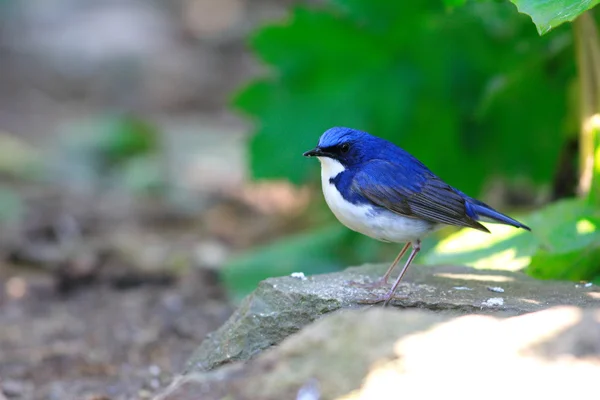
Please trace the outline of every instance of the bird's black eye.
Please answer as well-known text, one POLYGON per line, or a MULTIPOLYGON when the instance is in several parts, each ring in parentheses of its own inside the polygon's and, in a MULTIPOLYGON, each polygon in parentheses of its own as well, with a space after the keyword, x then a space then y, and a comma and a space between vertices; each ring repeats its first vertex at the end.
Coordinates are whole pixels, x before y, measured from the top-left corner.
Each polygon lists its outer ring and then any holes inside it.
POLYGON ((347 143, 345 143, 340 146, 340 150, 342 154, 346 154, 349 150, 350 149, 350 145, 347 143))

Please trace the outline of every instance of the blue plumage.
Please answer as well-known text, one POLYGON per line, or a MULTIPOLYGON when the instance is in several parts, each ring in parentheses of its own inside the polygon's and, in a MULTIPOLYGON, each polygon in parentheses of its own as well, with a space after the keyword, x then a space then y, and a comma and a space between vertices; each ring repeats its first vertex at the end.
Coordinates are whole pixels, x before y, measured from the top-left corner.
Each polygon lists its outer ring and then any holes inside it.
POLYGON ((322 182, 324 195, 329 206, 338 219, 351 229, 380 240, 392 242, 408 242, 381 281, 386 283, 390 273, 410 244, 413 250, 399 277, 385 299, 386 304, 390 301, 406 269, 420 248, 421 237, 444 225, 467 227, 490 233, 479 221, 493 222, 530 230, 527 226, 495 210, 481 201, 472 198, 444 182, 412 155, 390 142, 361 131, 343 127, 334 127, 325 132, 319 140, 318 147, 303 154, 318 157, 322 165, 322 182))
POLYGON ((339 150, 335 155, 337 160, 344 166, 345 170, 330 180, 346 200, 354 204, 369 204, 385 208, 393 212, 406 216, 420 218, 437 223, 475 228, 482 231, 490 232, 477 221, 495 222, 529 230, 527 226, 499 212, 482 202, 472 198, 447 184, 434 174, 422 163, 409 153, 390 142, 361 131, 340 127, 336 127, 325 132, 320 139, 318 148, 325 152, 336 153, 336 149, 346 143, 350 148, 344 155, 339 150))

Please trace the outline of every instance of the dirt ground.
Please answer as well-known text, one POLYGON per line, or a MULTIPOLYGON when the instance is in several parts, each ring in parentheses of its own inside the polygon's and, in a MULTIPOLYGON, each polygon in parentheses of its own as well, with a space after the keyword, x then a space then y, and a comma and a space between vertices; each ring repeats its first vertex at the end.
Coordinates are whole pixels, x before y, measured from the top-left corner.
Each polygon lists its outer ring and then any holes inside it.
POLYGON ((23 278, 10 278, 11 271, 4 269, 0 299, 0 367, 1 387, 7 399, 115 399, 135 399, 152 398, 152 394, 169 382, 173 374, 181 370, 188 356, 207 334, 225 321, 232 311, 214 277, 206 273, 190 272, 177 281, 160 285, 149 284, 123 290, 101 284, 83 287, 65 295, 57 293, 54 279, 46 273, 32 273, 23 278))
POLYGON ((115 400, 153 398, 159 389, 169 384, 174 374, 182 371, 187 359, 207 334, 220 326, 234 311, 218 279, 218 265, 226 255, 235 254, 283 233, 290 224, 277 215, 265 215, 238 201, 219 199, 196 214, 180 216, 160 207, 135 205, 135 212, 96 201, 54 201, 62 207, 53 206, 45 194, 29 205, 34 211, 11 236, 3 228, 0 243, 0 400, 8 399, 115 400))
POLYGON ((249 126, 228 112, 231 93, 262 70, 245 45, 248 33, 261 22, 282 16, 289 2, 260 1, 248 8, 240 2, 220 2, 208 13, 200 12, 195 1, 165 7, 151 2, 77 2, 55 1, 52 6, 35 2, 10 2, 17 9, 0 36, 2 58, 0 80, 0 232, 0 399, 147 399, 181 370, 191 351, 229 316, 233 309, 215 275, 224 259, 284 233, 292 225, 278 216, 261 214, 256 208, 279 209, 281 204, 297 204, 295 191, 269 192, 262 186, 240 189, 247 175, 246 142, 249 126), (144 117, 161 132, 160 165, 172 200, 180 210, 141 205, 138 198, 115 202, 100 197, 109 178, 81 180, 95 192, 88 198, 80 198, 78 180, 90 170, 89 156, 82 157, 79 142, 104 136, 106 123, 125 110, 144 117), (31 212, 14 232, 8 232, 1 217, 8 213, 3 189, 25 197, 17 206, 31 212), (48 187, 24 188, 20 171, 30 163, 42 166, 48 187), (75 185, 77 196, 63 195, 68 184, 75 185), (216 194, 236 197, 234 202, 212 197, 216 194), (21 152, 8 150, 15 139, 21 152), (90 53, 76 49, 101 49, 90 53), (131 61, 123 64, 122 53, 131 61))

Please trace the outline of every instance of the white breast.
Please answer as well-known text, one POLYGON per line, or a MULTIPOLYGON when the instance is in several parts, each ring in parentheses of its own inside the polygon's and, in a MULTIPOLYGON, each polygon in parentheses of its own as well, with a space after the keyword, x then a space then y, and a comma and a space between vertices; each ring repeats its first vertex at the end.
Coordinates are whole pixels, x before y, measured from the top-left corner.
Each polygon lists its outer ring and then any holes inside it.
POLYGON ((322 188, 326 202, 331 210, 338 220, 350 229, 379 240, 399 243, 413 241, 422 237, 429 233, 435 228, 434 224, 413 218, 404 217, 386 210, 377 210, 372 206, 352 204, 344 199, 335 186, 330 180, 345 170, 344 166, 336 160, 325 157, 318 157, 321 164, 321 172, 322 188))

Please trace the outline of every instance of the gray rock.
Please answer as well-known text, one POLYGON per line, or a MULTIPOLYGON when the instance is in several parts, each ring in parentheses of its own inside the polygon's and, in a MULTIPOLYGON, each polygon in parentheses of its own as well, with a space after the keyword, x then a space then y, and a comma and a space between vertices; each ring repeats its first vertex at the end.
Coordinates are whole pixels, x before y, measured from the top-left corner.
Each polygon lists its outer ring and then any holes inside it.
MULTIPOLYGON (((373 281, 382 275, 388 265, 368 265, 360 267, 350 268, 342 272, 312 276, 305 280, 291 277, 272 278, 261 282, 258 288, 242 302, 239 308, 221 328, 207 337, 190 359, 185 372, 206 371, 233 361, 249 359, 263 350, 279 343, 284 339, 323 315, 342 308, 358 308, 371 307, 360 303, 385 293, 388 288, 370 289, 350 285, 349 281, 373 281)), ((523 274, 503 271, 479 270, 466 267, 417 267, 410 268, 397 293, 408 295, 391 303, 396 307, 425 309, 449 316, 454 316, 473 313, 512 316, 535 311, 558 305, 572 305, 584 307, 600 306, 600 291, 598 287, 578 288, 573 283, 535 280, 523 274), (491 293, 487 287, 502 287, 504 293, 491 293)))
POLYGON ((244 400, 299 399, 298 393, 312 393, 310 399, 334 399, 345 400, 399 398, 447 398, 478 399, 590 397, 595 389, 590 384, 600 375, 600 309, 584 309, 577 307, 555 307, 551 309, 508 318, 480 315, 456 317, 424 310, 406 310, 402 312, 392 309, 373 308, 362 310, 344 310, 328 315, 246 363, 239 362, 206 372, 194 372, 178 378, 158 400, 192 400, 233 399, 244 400))

